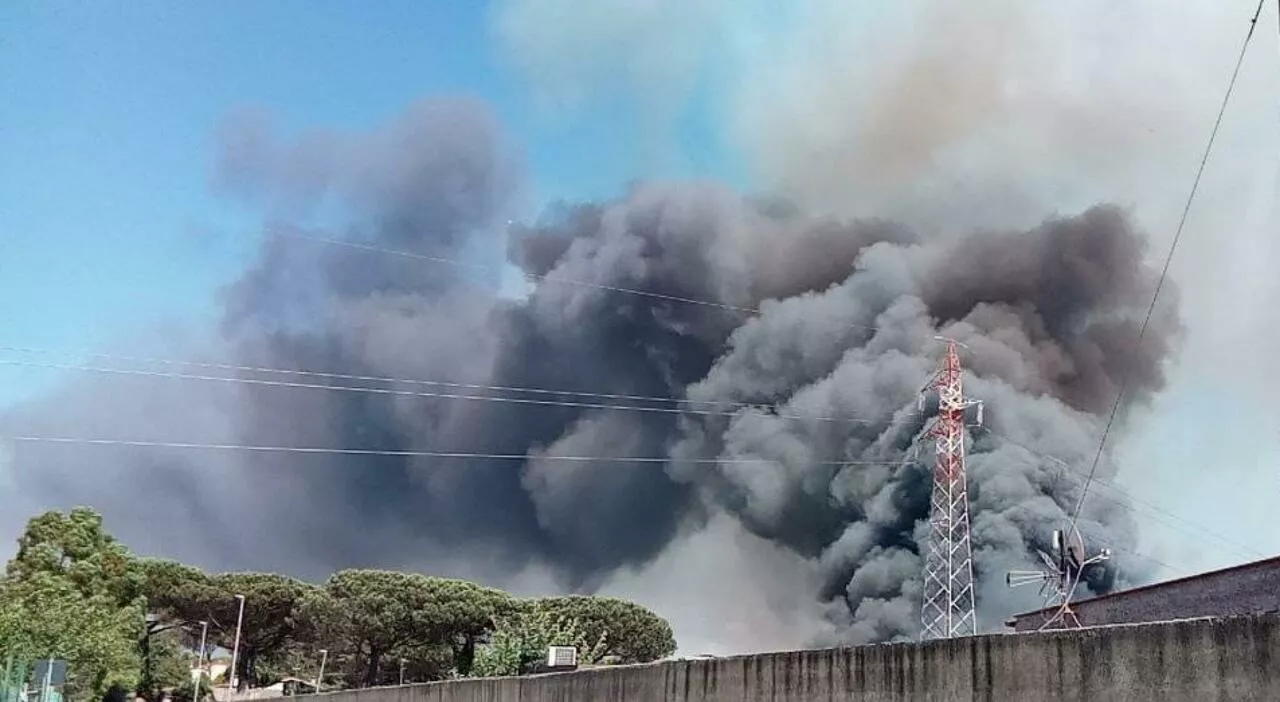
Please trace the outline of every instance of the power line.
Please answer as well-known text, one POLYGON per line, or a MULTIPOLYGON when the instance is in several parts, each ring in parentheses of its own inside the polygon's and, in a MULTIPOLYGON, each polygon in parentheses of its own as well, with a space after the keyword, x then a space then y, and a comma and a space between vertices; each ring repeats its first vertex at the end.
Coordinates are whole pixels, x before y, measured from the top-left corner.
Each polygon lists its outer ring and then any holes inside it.
MULTIPOLYGON (((503 272, 500 266, 471 263, 445 257, 429 255, 338 239, 302 234, 295 231, 277 231, 268 232, 270 236, 300 240, 353 249, 379 253, 419 260, 493 272, 503 272)), ((545 282, 562 284, 647 297, 653 299, 697 305, 751 314, 759 313, 759 308, 740 306, 688 297, 678 296, 548 275, 542 275, 524 272, 525 277, 545 282)))
MULTIPOLYGON (((78 437, 14 435, 0 435, 0 440, 27 443, 197 450, 318 455, 344 455, 394 457, 412 457, 523 462, 536 459, 575 463, 641 463, 646 464, 687 463, 703 465, 729 464, 742 465, 776 463, 769 459, 729 458, 701 459, 674 459, 665 457, 562 456, 558 455, 530 456, 526 454, 513 454, 408 450, 311 447, 130 440, 78 437)), ((890 461, 884 460, 843 460, 839 461, 816 461, 816 465, 864 466, 901 465, 909 460, 890 461)), ((1104 544, 1112 548, 1158 564, 1176 573, 1183 571, 1156 558, 1126 547, 1104 544)))
MULTIPOLYGON (((347 240, 303 234, 296 231, 272 230, 267 235, 279 238, 304 241, 332 246, 377 253, 471 269, 502 273, 502 266, 471 263, 452 258, 418 253, 347 240)), ((759 314, 760 308, 734 305, 708 300, 668 294, 600 283, 567 278, 561 276, 521 272, 524 277, 542 282, 563 284, 599 290, 640 296, 652 299, 689 304, 748 314, 759 314)), ((879 332, 878 326, 852 323, 845 326, 879 332)))
MULTIPOLYGON (((1190 527, 1213 537, 1238 549, 1243 549, 1245 555, 1260 557, 1262 553, 1246 545, 1236 541, 1153 503, 1142 500, 1117 485, 1095 478, 1094 483, 1109 489, 1131 502, 1180 521, 1190 527)), ((1082 477, 1084 473, 1068 463, 1052 456, 1035 450, 1002 434, 989 429, 984 426, 983 428, 991 435, 1038 457, 1047 459, 1082 477)), ((1119 503, 1119 499, 1112 501, 1119 503)))
MULTIPOLYGON (((709 410, 675 407, 659 407, 496 396, 337 385, 276 380, 205 375, 81 365, 46 363, 0 359, 0 365, 76 371, 113 375, 123 375, 277 387, 377 394, 384 395, 506 403, 536 406, 548 406, 673 414, 735 417, 739 412, 709 410)), ((874 425, 883 421, 854 417, 811 416, 773 412, 772 416, 785 419, 874 425)))
MULTIPOLYGON (((1094 484, 1108 489, 1119 495, 1110 497, 1103 495, 1102 498, 1118 505, 1129 507, 1137 506, 1149 511, 1145 515, 1191 536, 1209 536, 1226 545, 1238 555, 1251 559, 1262 558, 1266 556, 1261 552, 1170 511, 1148 502, 1138 499, 1128 492, 1111 483, 1095 480, 1094 484), (1186 526, 1180 527, 1174 522, 1179 522, 1186 526), (1165 515, 1167 519, 1160 516, 1165 515)), ((1078 484, 1082 484, 1081 477, 1065 476, 1078 484)))
POLYGON ((1162 560, 1149 555, 1127 547, 1121 546, 1102 540, 1097 540, 1101 545, 1112 550, 1130 554, 1139 558, 1162 566, 1176 575, 1190 575, 1195 574, 1184 568, 1172 565, 1162 560))
MULTIPOLYGON (((1095 479, 1094 483, 1113 491, 1130 502, 1182 523, 1194 531, 1183 531, 1189 534, 1197 532, 1210 536, 1231 547, 1239 554, 1250 558, 1264 557, 1263 553, 1247 545, 1212 530, 1153 503, 1142 500, 1113 483, 1095 479)), ((1049 460, 1080 476, 1066 476, 1079 483, 1085 474, 1066 462, 1033 449, 985 426, 981 426, 990 435, 1019 448, 1035 456, 1049 460)), ((1166 524, 1177 527, 1170 522, 1160 518, 1155 514, 1147 514, 1166 524)), ((1126 504, 1121 498, 1107 498, 1116 504, 1126 504)))
MULTIPOLYGON (((651 463, 736 464, 772 464, 778 461, 762 458, 713 458, 628 457, 540 455, 412 450, 312 447, 131 440, 56 436, 0 435, 0 439, 15 442, 107 446, 277 453, 320 454, 445 458, 508 461, 551 460, 569 462, 651 463)), ((910 462, 906 459, 897 461, 879 460, 832 460, 811 462, 816 465, 864 465, 873 466, 888 465, 895 466, 910 462)))
POLYGON ((187 367, 257 373, 268 373, 304 377, 367 382, 380 382, 396 384, 538 394, 565 397, 597 398, 649 402, 664 402, 680 404, 713 405, 744 408, 761 407, 760 403, 712 400, 696 400, 667 396, 591 392, 533 387, 484 384, 370 375, 363 375, 211 362, 134 356, 86 351, 72 353, 13 346, 0 345, 0 351, 32 355, 72 357, 79 356, 136 363, 187 367))
MULTIPOLYGON (((573 391, 563 391, 456 383, 448 383, 441 381, 415 380, 376 376, 364 376, 202 362, 91 353, 87 355, 110 359, 216 368, 229 370, 291 374, 329 378, 468 387, 487 389, 559 393, 573 391)), ((30 364, 23 362, 0 360, 0 365, 28 365, 114 374, 139 375, 168 378, 266 384, 287 387, 380 393, 382 389, 311 384, 264 380, 166 373, 152 371, 52 364, 30 364)), ((1234 546, 1244 549, 1250 555, 1261 555, 1256 552, 1208 529, 1153 504, 1147 503, 1111 484, 1098 480, 1099 484, 1117 492, 1133 502, 1159 512, 1234 546)), ((569 406, 644 411, 680 412, 685 410, 588 403, 574 403, 569 406)), ((1049 458, 1073 470, 1069 465, 1035 450, 983 425, 981 429, 993 436, 1035 455, 1049 458)), ((589 396, 676 401, 678 398, 661 398, 650 396, 611 395, 603 393, 574 393, 589 396)), ((18 347, 0 346, 0 350, 17 352, 51 354, 55 352, 18 347)), ((501 401, 509 398, 474 397, 478 399, 501 401)), ((811 418, 835 422, 837 417, 811 418)), ((873 422, 860 418, 851 418, 847 421, 873 422)), ((756 407, 745 403, 731 403, 746 407, 756 407)), ((438 397, 443 394, 433 393, 428 397, 438 397)))
MULTIPOLYGON (((1135 352, 1142 343, 1180 241, 1205 170, 1238 78, 1248 48, 1266 0, 1260 0, 1242 45, 1223 99, 1212 128, 1172 241, 1165 259, 1149 306, 1139 331, 1138 338, 1134 346, 1135 352)), ((1091 483, 1101 460, 1108 439, 1117 416, 1130 379, 1130 373, 1125 369, 1121 375, 1121 381, 1087 477, 1072 516, 1072 526, 1078 520, 1091 483)))

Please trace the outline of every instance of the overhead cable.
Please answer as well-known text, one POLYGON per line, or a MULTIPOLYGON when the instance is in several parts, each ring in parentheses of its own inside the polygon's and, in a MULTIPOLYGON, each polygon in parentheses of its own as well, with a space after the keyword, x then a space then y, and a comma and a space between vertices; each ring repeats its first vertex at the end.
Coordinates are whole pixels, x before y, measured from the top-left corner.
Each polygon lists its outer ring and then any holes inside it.
POLYGON ((260 373, 340 380, 495 391, 570 397, 611 399, 645 402, 725 406, 730 407, 760 407, 761 403, 713 400, 697 400, 668 396, 608 393, 521 386, 499 385, 371 375, 364 375, 211 362, 135 356, 87 351, 62 352, 26 347, 0 345, 0 351, 29 355, 73 357, 78 356, 134 363, 223 370, 247 373, 260 373))
MULTIPOLYGON (((668 457, 629 457, 541 455, 411 450, 312 447, 131 440, 82 437, 18 435, 0 435, 0 441, 63 445, 85 445, 119 447, 222 451, 237 451, 259 453, 396 457, 412 457, 525 462, 531 460, 542 460, 577 463, 629 463, 650 464, 687 463, 705 465, 724 465, 777 464, 773 459, 735 457, 675 459, 668 457)), ((910 460, 842 460, 838 461, 815 461, 814 465, 863 466, 895 466, 911 462, 910 460)), ((1111 544, 1103 544, 1112 548, 1160 565, 1176 573, 1181 571, 1168 563, 1132 549, 1111 544)))
MULTIPOLYGON (((219 376, 67 364, 46 363, 0 359, 0 365, 86 372, 110 375, 121 375, 275 387, 375 394, 381 395, 505 403, 534 406, 543 406, 688 415, 736 417, 741 411, 720 411, 678 407, 660 407, 497 396, 338 385, 252 378, 219 376)), ((779 412, 768 412, 769 416, 792 420, 875 425, 892 420, 889 418, 878 420, 854 417, 813 416, 779 412)))
MULTIPOLYGON (((452 258, 419 253, 348 240, 304 234, 294 230, 287 231, 276 229, 268 232, 268 236, 284 239, 291 239, 356 250, 371 252, 417 260, 491 272, 504 272, 500 266, 471 263, 452 258)), ((673 295, 620 286, 573 279, 557 275, 521 272, 525 278, 546 283, 554 283, 638 296, 665 301, 689 304, 748 314, 758 314, 761 310, 757 307, 741 306, 697 298, 673 295)), ((852 323, 845 326, 879 332, 879 326, 852 323)))
MULTIPOLYGON (((1132 351, 1137 352, 1143 341, 1181 238, 1235 86, 1248 48, 1266 0, 1260 0, 1251 20, 1223 98, 1194 178, 1154 290, 1151 300, 1132 351)), ((1073 527, 1078 520, 1094 476, 1103 456, 1106 444, 1117 417, 1130 380, 1130 374, 1127 368, 1122 370, 1118 390, 1102 433, 1087 477, 1072 515, 1073 527)))
MULTIPOLYGON (((423 254, 352 241, 304 234, 293 231, 272 230, 267 235, 279 238, 299 240, 352 249, 379 253, 423 261, 494 272, 503 272, 500 266, 471 263, 451 258, 423 254)), ((751 314, 759 313, 759 308, 732 305, 713 301, 641 290, 550 275, 540 275, 524 272, 523 276, 542 282, 555 283, 646 297, 653 299, 703 306, 751 314)))
MULTIPOLYGON (((1146 515, 1177 529, 1177 525, 1159 517, 1162 515, 1185 525, 1187 529, 1178 529, 1192 535, 1207 535, 1230 547, 1240 555, 1250 558, 1261 558, 1264 554, 1253 548, 1153 503, 1142 500, 1115 484, 1095 478, 1093 483, 1117 493, 1120 497, 1105 498, 1116 504, 1127 506, 1137 505, 1153 512, 1146 515)), ((1064 476, 1081 485, 1085 473, 1067 462, 1047 454, 1035 450, 987 427, 981 426, 989 435, 1039 458, 1046 459, 1062 467, 1074 475, 1064 476)))
MULTIPOLYGON (((780 462, 774 459, 729 457, 715 458, 629 457, 605 456, 569 456, 550 454, 526 454, 351 448, 312 447, 135 440, 83 437, 20 435, 0 435, 0 439, 13 442, 132 447, 276 453, 323 454, 489 460, 500 461, 519 461, 542 460, 572 462, 650 463, 655 464, 678 463, 705 464, 775 464, 780 462)), ((886 465, 895 466, 912 462, 907 459, 893 461, 885 460, 850 460, 813 461, 811 465, 886 465)))

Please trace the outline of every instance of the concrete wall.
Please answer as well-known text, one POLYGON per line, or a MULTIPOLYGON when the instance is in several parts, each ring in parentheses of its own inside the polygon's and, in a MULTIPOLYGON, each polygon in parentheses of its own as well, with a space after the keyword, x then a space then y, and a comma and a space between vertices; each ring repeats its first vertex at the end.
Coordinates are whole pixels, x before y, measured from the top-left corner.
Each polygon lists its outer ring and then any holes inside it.
MULTIPOLYGON (((1280 611, 1280 558, 1273 558, 1217 571, 1118 592, 1103 596, 1074 602, 1072 607, 1083 626, 1101 626, 1115 624, 1150 622, 1213 616, 1241 616, 1280 611)), ((1057 610, 1041 610, 1016 616, 1012 621, 1012 628, 1018 631, 1035 631, 1057 610)))
POLYGON ((460 681, 342 692, 294 699, 309 702, 733 702, 760 701, 828 702, 839 699, 872 702, 907 700, 1018 702, 1022 700, 1112 702, 1218 700, 1237 702, 1280 700, 1280 617, 1264 616, 1028 634, 1005 634, 919 644, 900 644, 773 654, 614 668, 522 678, 460 681))

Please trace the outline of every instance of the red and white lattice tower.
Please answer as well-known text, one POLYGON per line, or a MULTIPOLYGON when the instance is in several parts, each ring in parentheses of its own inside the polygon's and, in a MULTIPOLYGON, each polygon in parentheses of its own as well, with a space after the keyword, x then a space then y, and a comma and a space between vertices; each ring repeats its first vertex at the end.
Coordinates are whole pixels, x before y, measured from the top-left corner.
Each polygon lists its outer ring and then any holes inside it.
POLYGON ((927 433, 936 443, 936 462, 933 475, 928 552, 925 563, 922 608, 922 639, 935 639, 977 634, 965 452, 965 412, 968 407, 981 404, 964 399, 962 384, 962 371, 955 340, 943 339, 948 345, 942 367, 927 389, 937 390, 939 401, 938 417, 927 433))

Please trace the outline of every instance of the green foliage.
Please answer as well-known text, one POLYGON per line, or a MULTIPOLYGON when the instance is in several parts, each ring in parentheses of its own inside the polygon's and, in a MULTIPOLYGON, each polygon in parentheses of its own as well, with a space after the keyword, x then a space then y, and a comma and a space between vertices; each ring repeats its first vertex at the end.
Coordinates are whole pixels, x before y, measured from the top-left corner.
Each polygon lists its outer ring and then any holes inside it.
POLYGON ((626 662, 650 661, 669 654, 676 648, 669 624, 645 608, 614 598, 576 597, 517 600, 503 592, 465 581, 386 571, 348 570, 334 574, 321 588, 281 575, 258 573, 210 574, 175 561, 137 558, 105 531, 100 515, 80 507, 66 514, 51 512, 32 518, 0 583, 0 664, 11 655, 21 668, 50 655, 69 660, 68 702, 130 697, 134 689, 153 700, 163 689, 173 689, 176 702, 195 696, 189 672, 202 621, 208 622, 208 646, 233 648, 239 599, 246 600, 237 667, 241 686, 270 684, 284 677, 315 678, 322 648, 328 650, 325 688, 396 684, 403 664, 404 680, 418 682, 454 676, 524 674, 539 667, 549 645, 575 645, 584 664, 610 657, 626 662))
POLYGON ((578 664, 595 664, 605 655, 608 636, 603 630, 592 638, 575 619, 555 614, 550 609, 535 605, 502 620, 487 645, 478 650, 471 675, 479 677, 524 675, 535 671, 542 662, 550 646, 573 646, 578 650, 578 664))
POLYGON ((193 605, 206 596, 212 596, 208 591, 212 586, 209 577, 200 569, 173 561, 160 559, 139 558, 137 564, 142 577, 142 591, 147 603, 149 611, 157 615, 161 621, 170 624, 193 624, 206 618, 187 619, 189 615, 198 614, 199 608, 193 605))
POLYGON ((7 653, 30 660, 52 656, 69 660, 69 673, 66 691, 73 701, 100 697, 114 684, 130 689, 139 681, 140 661, 137 643, 143 630, 142 574, 129 553, 104 530, 100 516, 87 508, 78 508, 66 515, 52 511, 33 518, 19 540, 19 549, 0 584, 0 631, 7 653))
POLYGON ((148 699, 157 699, 159 690, 174 689, 190 682, 191 670, 195 664, 195 655, 184 648, 182 631, 170 629, 150 636, 144 648, 144 655, 149 657, 149 662, 145 660, 143 668, 144 674, 140 687, 148 699))
POLYGON ((259 681, 273 683, 288 677, 295 677, 309 680, 317 674, 321 655, 314 650, 310 644, 294 641, 278 650, 262 655, 257 662, 255 672, 259 681))
POLYGON ((671 625, 664 619, 643 606, 617 598, 592 596, 545 597, 535 601, 534 607, 548 612, 558 618, 575 620, 587 639, 596 640, 607 633, 608 642, 603 655, 616 658, 622 663, 642 663, 654 661, 670 655, 677 649, 671 625))
POLYGON ((28 679, 31 668, 26 660, 18 657, 11 651, 4 648, 3 640, 0 640, 0 702, 10 702, 14 697, 6 697, 6 694, 12 695, 21 689, 23 682, 28 679))
POLYGON ((11 659, 17 656, 24 656, 29 653, 30 645, 28 641, 28 634, 22 626, 22 616, 25 609, 10 591, 12 584, 8 579, 0 579, 0 656, 11 659))
MULTIPOLYGON (((174 702, 194 702, 196 689, 196 682, 192 679, 189 676, 183 683, 173 688, 170 699, 174 702)), ((202 677, 200 681, 200 700, 213 700, 212 692, 212 688, 207 678, 202 677)))
POLYGON ((51 511, 31 519, 20 539, 17 556, 7 565, 7 578, 17 581, 27 581, 41 574, 51 575, 72 585, 78 592, 87 597, 101 597, 125 607, 136 605, 142 600, 143 572, 129 551, 105 531, 101 516, 89 508, 79 507, 67 514, 51 511))
POLYGON ((267 681, 258 675, 257 664, 278 654, 297 636, 297 611, 300 604, 308 595, 316 590, 315 586, 281 575, 258 573, 231 573, 206 575, 195 569, 163 561, 151 561, 144 567, 149 575, 145 589, 150 593, 154 612, 190 627, 200 620, 209 622, 209 643, 230 650, 234 645, 240 603, 235 595, 243 595, 245 604, 237 664, 237 674, 240 688, 267 681))
POLYGON ((369 570, 345 570, 331 576, 323 589, 304 600, 299 614, 305 628, 321 647, 348 655, 346 673, 350 684, 373 685, 395 682, 398 678, 398 660, 403 658, 420 674, 458 666, 472 642, 492 628, 494 618, 512 609, 511 599, 504 593, 469 582, 397 572, 369 570), (449 666, 441 665, 444 652, 449 651, 449 666))

